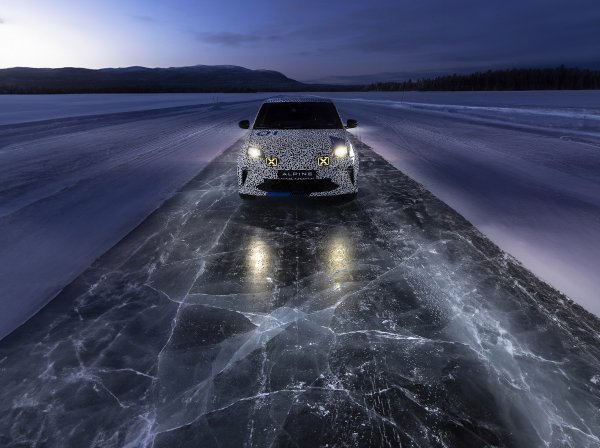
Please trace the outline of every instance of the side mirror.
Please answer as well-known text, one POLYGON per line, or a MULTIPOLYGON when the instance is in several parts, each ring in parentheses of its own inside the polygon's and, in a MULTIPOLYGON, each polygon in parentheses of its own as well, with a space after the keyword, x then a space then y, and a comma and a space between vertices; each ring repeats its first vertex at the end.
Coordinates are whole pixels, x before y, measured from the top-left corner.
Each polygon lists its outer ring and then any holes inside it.
POLYGON ((354 119, 348 119, 347 121, 346 128, 356 128, 358 125, 358 121, 354 119))
POLYGON ((239 127, 243 129, 249 129, 250 125, 250 124, 249 120, 243 120, 239 122, 239 127))

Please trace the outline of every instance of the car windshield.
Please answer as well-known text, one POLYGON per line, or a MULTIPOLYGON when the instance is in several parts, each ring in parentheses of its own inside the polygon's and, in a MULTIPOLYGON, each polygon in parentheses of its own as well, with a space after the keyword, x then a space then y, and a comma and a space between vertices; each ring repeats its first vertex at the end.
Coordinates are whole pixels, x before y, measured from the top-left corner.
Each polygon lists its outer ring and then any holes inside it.
POLYGON ((257 117, 254 129, 342 129, 343 126, 334 105, 328 102, 282 102, 280 103, 267 103, 262 106, 257 117))

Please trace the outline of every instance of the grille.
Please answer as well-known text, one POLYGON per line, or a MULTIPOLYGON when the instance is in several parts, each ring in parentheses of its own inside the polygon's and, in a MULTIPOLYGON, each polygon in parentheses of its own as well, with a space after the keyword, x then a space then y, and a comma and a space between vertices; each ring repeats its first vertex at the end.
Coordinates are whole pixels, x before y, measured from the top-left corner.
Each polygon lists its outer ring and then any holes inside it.
POLYGON ((267 192, 276 192, 305 193, 333 191, 340 186, 329 179, 313 179, 297 180, 275 179, 264 179, 262 183, 257 186, 258 189, 267 192))

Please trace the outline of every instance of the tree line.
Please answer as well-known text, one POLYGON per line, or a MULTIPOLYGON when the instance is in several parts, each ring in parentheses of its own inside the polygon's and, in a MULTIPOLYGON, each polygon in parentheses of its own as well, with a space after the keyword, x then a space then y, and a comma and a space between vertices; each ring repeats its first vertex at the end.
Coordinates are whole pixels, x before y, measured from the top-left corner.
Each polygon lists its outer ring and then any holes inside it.
POLYGON ((492 70, 464 75, 457 74, 449 75, 428 79, 410 80, 402 82, 386 82, 370 84, 365 89, 371 91, 443 91, 518 90, 571 90, 600 89, 600 71, 594 71, 586 69, 569 68, 562 65, 556 68, 536 69, 526 69, 492 70))

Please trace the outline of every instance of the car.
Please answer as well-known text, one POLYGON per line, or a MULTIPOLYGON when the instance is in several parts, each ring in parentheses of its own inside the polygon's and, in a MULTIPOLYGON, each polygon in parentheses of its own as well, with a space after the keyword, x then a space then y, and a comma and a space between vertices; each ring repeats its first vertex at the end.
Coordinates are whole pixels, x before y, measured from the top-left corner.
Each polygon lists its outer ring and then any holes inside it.
POLYGON ((238 176, 239 194, 242 199, 251 199, 260 196, 290 196, 294 195, 315 196, 338 196, 354 198, 358 191, 357 181, 359 169, 359 160, 345 128, 355 128, 358 124, 355 119, 348 119, 345 127, 334 104, 330 99, 315 97, 287 98, 269 98, 261 106, 251 128, 249 119, 238 122, 241 128, 250 130, 242 146, 238 159, 238 176))

